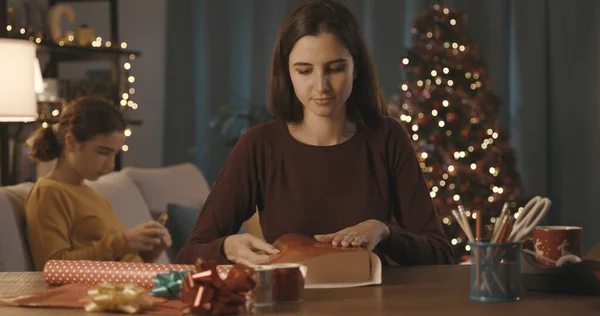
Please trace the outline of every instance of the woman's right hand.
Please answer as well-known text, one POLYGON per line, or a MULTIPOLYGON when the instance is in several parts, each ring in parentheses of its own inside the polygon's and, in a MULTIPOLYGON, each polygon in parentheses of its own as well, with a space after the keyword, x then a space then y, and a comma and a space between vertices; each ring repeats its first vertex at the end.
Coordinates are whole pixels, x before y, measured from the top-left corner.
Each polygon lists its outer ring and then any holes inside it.
POLYGON ((154 247, 160 245, 161 241, 164 236, 168 234, 168 230, 161 224, 155 221, 150 221, 129 229, 124 232, 125 239, 129 248, 139 251, 150 251, 154 249, 154 247))
POLYGON ((230 261, 243 264, 248 266, 259 265, 268 263, 271 255, 279 254, 279 250, 262 240, 250 234, 247 233, 243 234, 238 234, 229 236, 225 239, 223 247, 225 257, 230 261))

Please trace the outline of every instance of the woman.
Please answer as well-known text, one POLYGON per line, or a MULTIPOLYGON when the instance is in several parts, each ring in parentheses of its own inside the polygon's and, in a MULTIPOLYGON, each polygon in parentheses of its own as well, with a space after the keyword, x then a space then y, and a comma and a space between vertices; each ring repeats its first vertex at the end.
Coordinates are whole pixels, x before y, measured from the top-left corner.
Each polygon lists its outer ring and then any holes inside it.
POLYGON ((55 166, 51 172, 37 181, 26 198, 25 209, 29 245, 36 269, 41 271, 48 260, 87 260, 145 262, 155 262, 163 250, 171 245, 171 237, 166 228, 158 222, 152 221, 127 230, 117 217, 108 201, 84 184, 84 180, 94 180, 112 171, 116 155, 123 145, 125 140, 124 131, 128 125, 119 109, 102 99, 87 97, 75 100, 66 107, 58 123, 49 128, 41 128, 36 134, 30 155, 36 161, 50 161, 57 159, 55 166))
POLYGON ((288 13, 280 26, 272 58, 269 92, 269 105, 275 120, 249 129, 236 144, 199 216, 193 234, 177 256, 181 263, 192 263, 198 257, 217 260, 222 263, 237 262, 248 264, 263 264, 279 251, 270 244, 283 234, 296 233, 314 237, 317 241, 344 247, 365 247, 402 265, 450 263, 453 256, 406 132, 398 122, 387 117, 373 65, 358 24, 347 8, 332 0, 305 2, 288 13), (242 223, 253 215, 257 206, 266 242, 247 234, 235 234, 242 223))

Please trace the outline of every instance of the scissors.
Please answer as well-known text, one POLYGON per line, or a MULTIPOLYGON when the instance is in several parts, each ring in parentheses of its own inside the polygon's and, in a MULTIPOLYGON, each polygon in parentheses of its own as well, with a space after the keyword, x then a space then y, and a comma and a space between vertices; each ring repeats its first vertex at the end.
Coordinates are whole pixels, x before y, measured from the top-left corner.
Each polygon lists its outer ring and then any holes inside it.
POLYGON ((513 225, 512 230, 507 241, 517 241, 521 240, 528 235, 546 214, 550 208, 551 202, 548 198, 543 198, 539 196, 534 196, 525 206, 522 210, 517 213, 518 215, 513 225))

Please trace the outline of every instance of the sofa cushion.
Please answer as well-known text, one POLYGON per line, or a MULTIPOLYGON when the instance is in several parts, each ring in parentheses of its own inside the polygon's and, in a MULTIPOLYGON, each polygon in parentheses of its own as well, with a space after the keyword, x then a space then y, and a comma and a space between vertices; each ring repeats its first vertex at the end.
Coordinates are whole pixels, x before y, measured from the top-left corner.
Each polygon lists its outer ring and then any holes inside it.
MULTIPOLYGON (((166 224, 172 238, 172 242, 171 250, 176 254, 185 244, 190 237, 196 224, 197 219, 201 212, 202 207, 191 207, 170 203, 169 203, 167 208, 168 220, 166 224)), ((237 234, 241 234, 246 232, 246 229, 243 224, 237 234)))
POLYGON ((23 207, 24 200, 33 184, 28 182, 13 186, 5 186, 0 189, 0 272, 11 271, 29 271, 33 269, 31 258, 27 241, 25 226, 26 221, 24 216, 23 207))
POLYGON ((126 174, 134 181, 145 200, 150 210, 166 210, 169 203, 192 207, 199 207, 203 205, 210 191, 210 188, 205 178, 198 168, 193 163, 184 163, 182 164, 159 168, 144 168, 126 167, 121 171, 126 174))
MULTIPOLYGON (((101 177, 95 181, 86 181, 86 184, 108 200, 116 214, 126 227, 130 228, 149 221, 153 220, 149 210, 142 196, 133 181, 123 172, 114 172, 101 177)), ((159 259, 158 263, 170 263, 170 261, 164 252, 159 259)))

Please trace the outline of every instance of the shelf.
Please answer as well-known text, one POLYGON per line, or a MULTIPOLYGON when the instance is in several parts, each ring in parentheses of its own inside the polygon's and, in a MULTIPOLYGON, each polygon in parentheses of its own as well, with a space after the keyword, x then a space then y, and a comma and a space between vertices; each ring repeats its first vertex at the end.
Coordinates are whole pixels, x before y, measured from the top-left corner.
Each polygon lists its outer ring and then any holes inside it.
POLYGON ((57 3, 77 3, 94 2, 108 2, 111 0, 50 0, 51 5, 57 3))
POLYGON ((133 55, 137 57, 142 54, 138 51, 117 49, 113 48, 101 47, 96 48, 92 47, 69 46, 67 45, 61 46, 51 42, 43 42, 38 44, 38 51, 54 54, 57 57, 62 59, 73 60, 100 59, 113 58, 116 56, 126 56, 133 55))
MULTIPOLYGON (((18 125, 23 124, 27 125, 34 124, 40 124, 45 122, 49 124, 53 124, 58 123, 58 119, 56 118, 50 118, 48 119, 39 119, 35 121, 27 122, 3 122, 12 125, 18 125)), ((143 120, 137 119, 127 119, 128 124, 131 126, 139 126, 143 125, 143 120)))

